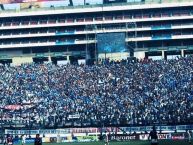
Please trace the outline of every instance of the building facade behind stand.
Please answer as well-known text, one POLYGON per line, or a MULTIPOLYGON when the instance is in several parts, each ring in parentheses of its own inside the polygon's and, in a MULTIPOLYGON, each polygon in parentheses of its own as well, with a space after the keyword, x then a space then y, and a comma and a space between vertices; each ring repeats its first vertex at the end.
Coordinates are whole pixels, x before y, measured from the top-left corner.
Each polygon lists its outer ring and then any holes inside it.
POLYGON ((1 11, 0 18, 0 63, 12 63, 16 65, 24 63, 50 61, 57 63, 65 63, 69 62, 73 63, 82 62, 87 62, 91 63, 105 57, 118 60, 127 58, 128 57, 160 59, 170 59, 176 56, 185 56, 193 53, 193 10, 192 12, 193 2, 187 0, 178 2, 177 0, 173 0, 168 3, 166 0, 157 1, 147 0, 146 1, 130 3, 117 3, 101 5, 89 5, 73 7, 62 7, 58 8, 52 7, 49 9, 37 8, 25 10, 15 10, 11 12, 7 10, 1 11), (122 52, 99 52, 98 47, 98 34, 116 33, 125 33, 125 39, 126 51, 122 52))

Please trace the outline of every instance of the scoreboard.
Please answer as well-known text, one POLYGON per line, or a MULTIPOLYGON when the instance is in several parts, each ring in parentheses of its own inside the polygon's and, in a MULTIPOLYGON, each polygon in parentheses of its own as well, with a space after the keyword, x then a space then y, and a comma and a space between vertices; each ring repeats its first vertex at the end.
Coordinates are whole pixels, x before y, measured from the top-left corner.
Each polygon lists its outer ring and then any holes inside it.
POLYGON ((127 50, 125 40, 125 33, 121 33, 122 32, 118 33, 101 33, 97 34, 97 44, 98 52, 101 53, 109 53, 126 52, 127 50))

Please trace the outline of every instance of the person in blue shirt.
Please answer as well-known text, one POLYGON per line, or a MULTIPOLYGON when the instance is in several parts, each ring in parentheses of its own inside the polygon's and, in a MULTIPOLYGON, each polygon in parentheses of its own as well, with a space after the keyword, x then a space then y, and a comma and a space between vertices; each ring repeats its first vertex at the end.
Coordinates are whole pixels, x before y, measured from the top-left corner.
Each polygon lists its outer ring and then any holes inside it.
POLYGON ((36 134, 36 136, 35 140, 34 145, 42 145, 42 139, 41 139, 39 134, 36 134))

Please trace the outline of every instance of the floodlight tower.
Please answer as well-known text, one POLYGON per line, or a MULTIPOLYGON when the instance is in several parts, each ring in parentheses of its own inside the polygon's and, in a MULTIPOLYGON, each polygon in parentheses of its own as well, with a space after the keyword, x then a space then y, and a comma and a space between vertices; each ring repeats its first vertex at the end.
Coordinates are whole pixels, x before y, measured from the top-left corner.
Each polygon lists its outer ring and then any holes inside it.
POLYGON ((4 6, 5 5, 1 4, 0 5, 1 10, 5 10, 4 6))
MULTIPOLYGON (((137 36, 137 23, 136 22, 132 22, 130 23, 126 23, 126 39, 128 39, 128 34, 131 33, 128 29, 129 28, 134 28, 134 37, 136 40, 137 36)), ((130 56, 130 57, 134 57, 134 52, 137 48, 137 40, 133 41, 127 42, 127 46, 129 50, 130 56)))
POLYGON ((69 0, 69 5, 71 6, 75 6, 73 4, 73 0, 69 0))

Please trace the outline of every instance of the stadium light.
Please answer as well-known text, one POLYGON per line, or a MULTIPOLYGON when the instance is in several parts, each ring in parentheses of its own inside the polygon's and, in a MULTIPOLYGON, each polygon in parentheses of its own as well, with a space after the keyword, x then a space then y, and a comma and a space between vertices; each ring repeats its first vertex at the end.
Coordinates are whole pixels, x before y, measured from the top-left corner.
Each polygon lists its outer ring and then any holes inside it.
POLYGON ((98 59, 97 46, 97 25, 94 25, 95 37, 95 58, 97 65, 98 63, 98 59))
POLYGON ((69 0, 70 5, 69 3, 70 6, 74 6, 73 1, 74 0, 69 0))
POLYGON ((95 37, 94 35, 95 39, 94 37, 95 43, 94 41, 95 45, 94 48, 95 46, 94 50, 95 48, 95 59, 98 64, 98 60, 97 47, 97 29, 98 31, 97 25, 93 24, 95 25, 87 25, 85 26, 86 36, 86 58, 85 56, 86 62, 89 58, 88 57, 89 41, 89 38, 90 40, 88 31, 93 31, 94 29, 94 31, 95 37))
POLYGON ((88 34, 88 25, 86 25, 86 51, 85 49, 86 53, 85 57, 86 63, 88 59, 88 43, 89 39, 88 34))
MULTIPOLYGON (((134 31, 135 35, 134 33, 134 38, 137 38, 137 23, 135 22, 130 22, 126 23, 126 40, 128 37, 128 32, 129 34, 128 27, 129 26, 134 26, 134 31)), ((134 44, 134 48, 131 44, 130 46, 128 41, 127 43, 126 41, 127 47, 131 48, 130 49, 129 54, 130 52, 130 57, 134 57, 134 50, 137 49, 137 42, 135 39, 134 44)), ((132 40, 131 43, 133 42, 132 40)))

